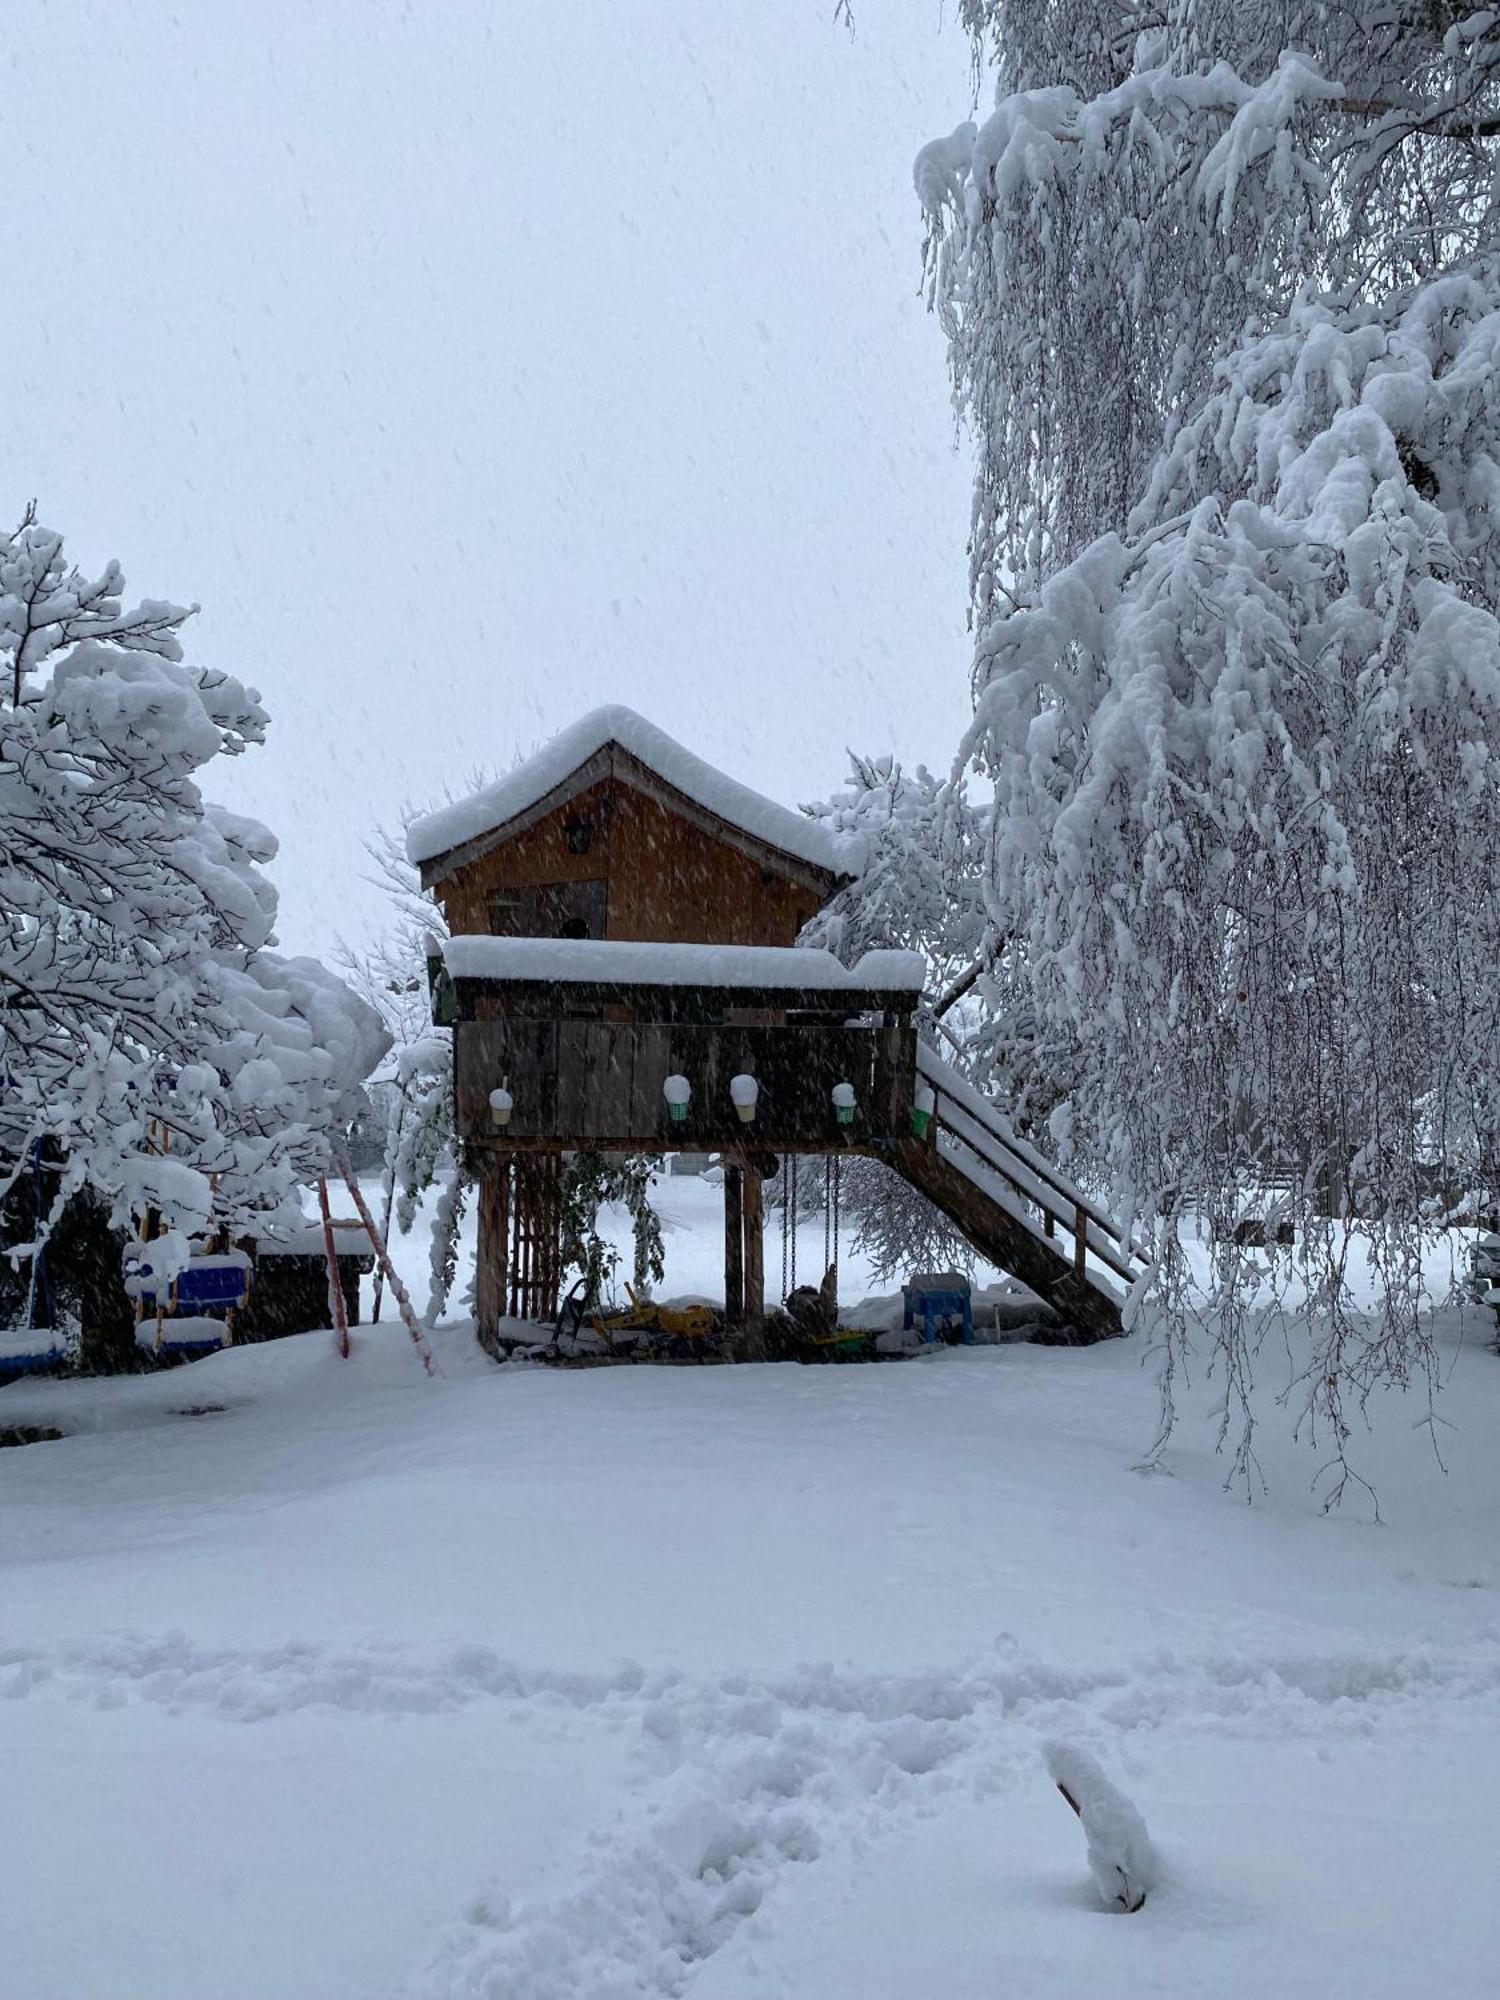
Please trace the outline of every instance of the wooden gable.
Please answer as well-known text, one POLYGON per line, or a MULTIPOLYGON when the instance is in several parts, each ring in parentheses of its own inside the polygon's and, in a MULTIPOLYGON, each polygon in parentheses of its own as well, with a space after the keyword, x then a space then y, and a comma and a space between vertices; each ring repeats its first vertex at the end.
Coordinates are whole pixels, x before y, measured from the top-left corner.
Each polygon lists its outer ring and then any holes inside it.
POLYGON ((667 942, 789 946, 837 886, 837 876, 761 840, 682 794, 618 744, 611 743, 589 758, 560 785, 510 822, 422 864, 423 881, 441 900, 450 930, 457 934, 571 935, 667 942))

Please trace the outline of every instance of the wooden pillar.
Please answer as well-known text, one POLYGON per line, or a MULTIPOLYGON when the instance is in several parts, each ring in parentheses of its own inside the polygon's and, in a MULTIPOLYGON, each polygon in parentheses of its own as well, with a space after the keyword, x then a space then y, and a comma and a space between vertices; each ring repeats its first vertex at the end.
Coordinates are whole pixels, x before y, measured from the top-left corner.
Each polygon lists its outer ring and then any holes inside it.
POLYGON ((480 1154, 477 1225, 477 1249, 475 1295, 478 1341, 489 1353, 498 1354, 499 1321, 506 1311, 510 1255, 510 1204, 511 1156, 486 1149, 480 1154))
POLYGON ((747 1164, 742 1172, 745 1353, 756 1358, 763 1352, 764 1310, 764 1223, 763 1178, 757 1167, 747 1164))
POLYGON ((745 1311, 745 1269, 743 1215, 743 1175, 741 1166, 724 1161, 723 1182, 725 1230, 725 1325, 733 1330, 742 1324, 745 1311))

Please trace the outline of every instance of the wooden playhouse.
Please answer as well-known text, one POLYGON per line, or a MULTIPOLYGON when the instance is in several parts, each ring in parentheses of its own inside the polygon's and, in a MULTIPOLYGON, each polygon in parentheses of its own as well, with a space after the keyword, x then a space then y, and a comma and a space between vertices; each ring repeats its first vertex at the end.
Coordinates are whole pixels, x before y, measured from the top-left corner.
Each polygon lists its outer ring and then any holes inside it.
POLYGON ((450 933, 433 966, 435 1020, 452 1028, 457 1130, 479 1182, 477 1306, 481 1339, 493 1346, 502 1316, 550 1319, 559 1294, 561 1157, 571 1150, 720 1151, 726 1166, 726 1302, 731 1319, 753 1328, 763 1314, 762 1183, 783 1154, 871 1153, 885 1159, 937 1202, 986 1256, 1041 1293, 1087 1338, 1120 1331, 1120 1299, 1140 1268, 1109 1218, 1007 1129, 990 1105, 918 1043, 915 1020, 924 967, 916 954, 874 951, 850 969, 824 951, 794 948, 803 925, 861 865, 859 848, 717 771, 630 710, 613 706, 586 715, 505 778, 412 825, 407 850, 442 907, 450 933))

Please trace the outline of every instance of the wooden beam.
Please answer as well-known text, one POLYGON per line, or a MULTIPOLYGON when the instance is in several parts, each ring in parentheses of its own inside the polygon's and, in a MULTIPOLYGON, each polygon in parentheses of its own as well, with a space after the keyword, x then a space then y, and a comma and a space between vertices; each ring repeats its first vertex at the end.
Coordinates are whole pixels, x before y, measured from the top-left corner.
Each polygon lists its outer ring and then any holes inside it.
POLYGON ((745 1273, 743 1211, 743 1171, 739 1165, 725 1162, 723 1169, 723 1183, 725 1230, 725 1317, 727 1327, 737 1327, 743 1323, 745 1309, 745 1273))
POLYGON ((478 1341, 488 1352, 499 1355, 499 1322, 506 1309, 509 1272, 509 1199, 511 1176, 511 1155, 501 1152, 482 1153, 476 1160, 479 1183, 475 1300, 478 1341))
POLYGON ((765 1300, 764 1269, 764 1211, 762 1174, 752 1164, 742 1168, 743 1259, 744 1263, 744 1351, 748 1358, 758 1358, 763 1351, 765 1300))
POLYGON ((452 976, 461 1020, 488 1019, 556 1020, 570 1009, 624 1007, 638 1023, 720 1024, 726 1011, 742 1015, 767 1014, 776 1022, 788 1014, 821 1016, 832 1027, 855 1015, 879 1012, 908 1027, 921 995, 909 988, 723 985, 594 979, 543 979, 462 974, 452 976), (480 1001, 491 1003, 490 1011, 479 1013, 480 1001))

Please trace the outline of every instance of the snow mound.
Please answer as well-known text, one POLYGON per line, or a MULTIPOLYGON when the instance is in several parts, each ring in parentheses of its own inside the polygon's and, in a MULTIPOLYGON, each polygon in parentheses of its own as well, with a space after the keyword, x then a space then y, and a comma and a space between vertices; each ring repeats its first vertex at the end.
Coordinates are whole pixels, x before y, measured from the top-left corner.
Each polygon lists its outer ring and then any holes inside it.
POLYGON ((1041 1753, 1051 1776, 1083 1824, 1090 1869, 1106 1907, 1131 1912, 1138 1910, 1160 1879, 1160 1865, 1144 1821, 1135 1805, 1109 1780, 1098 1761, 1086 1751, 1056 1738, 1044 1742, 1041 1753))

